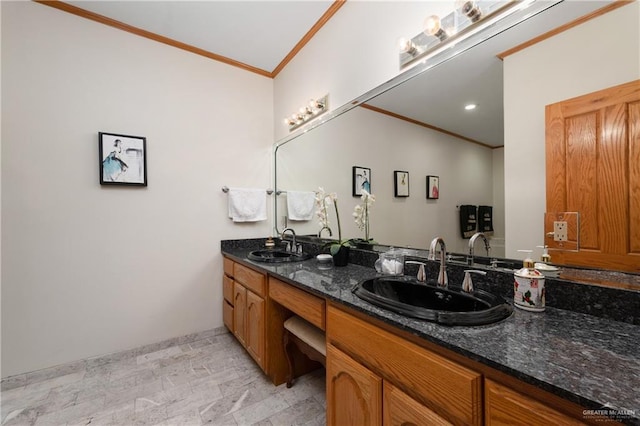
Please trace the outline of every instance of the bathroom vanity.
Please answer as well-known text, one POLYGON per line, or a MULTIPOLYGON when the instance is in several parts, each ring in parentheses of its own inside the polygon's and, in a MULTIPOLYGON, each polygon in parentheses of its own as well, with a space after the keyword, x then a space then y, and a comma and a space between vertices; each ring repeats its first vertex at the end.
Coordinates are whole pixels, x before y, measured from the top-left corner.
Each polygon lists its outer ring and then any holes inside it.
MULTIPOLYGON (((409 318, 375 306, 355 296, 351 290, 357 283, 376 276, 375 269, 354 264, 339 268, 322 265, 313 259, 302 262, 272 264, 249 261, 246 254, 260 246, 258 241, 223 242, 225 273, 225 324, 237 337, 275 385, 284 383, 287 371, 282 340, 284 321, 295 313, 325 332, 327 349, 327 418, 328 424, 440 424, 513 424, 519 420, 531 424, 594 424, 602 421, 603 413, 625 424, 640 424, 638 389, 640 385, 640 349, 637 344, 638 326, 571 311, 549 307, 543 314, 515 310, 510 317, 496 323, 479 326, 447 326, 409 318), (260 285, 249 284, 246 276, 252 276, 260 285), (240 291, 230 292, 231 285, 240 291)), ((296 363, 297 375, 318 367, 300 355, 296 363)), ((454 278, 450 285, 457 287, 455 265, 449 265, 454 278)), ((477 286, 483 288, 482 279, 477 279, 477 286)))

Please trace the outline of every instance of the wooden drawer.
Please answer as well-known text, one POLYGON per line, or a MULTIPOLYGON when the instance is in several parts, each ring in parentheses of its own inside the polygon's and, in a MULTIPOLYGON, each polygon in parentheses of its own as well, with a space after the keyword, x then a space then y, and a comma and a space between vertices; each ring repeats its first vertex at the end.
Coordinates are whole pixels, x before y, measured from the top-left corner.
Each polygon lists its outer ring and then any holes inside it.
POLYGON ((325 301, 304 291, 276 279, 270 277, 269 282, 269 294, 270 298, 308 321, 319 328, 325 331, 325 301))
POLYGON ((383 426, 390 426, 418 425, 441 426, 449 426, 453 424, 438 415, 428 408, 419 403, 385 380, 383 387, 383 426))
POLYGON ((232 306, 233 304, 233 287, 234 283, 233 279, 225 275, 224 277, 223 275, 223 295, 224 299, 230 303, 232 306))
POLYGON ((327 312, 327 337, 329 341, 376 373, 453 423, 480 425, 482 421, 482 376, 443 357, 333 307, 329 306, 327 312))
POLYGON ((229 303, 227 301, 223 301, 223 322, 225 326, 230 330, 228 331, 234 332, 233 306, 229 303))
POLYGON ((233 276, 235 281, 240 283, 255 293, 263 297, 265 296, 265 276, 262 274, 249 268, 237 263, 234 263, 234 271, 233 276))
POLYGON ((485 382, 485 415, 486 425, 529 425, 533 426, 560 425, 583 425, 585 424, 553 409, 538 401, 504 386, 487 379, 485 382))
POLYGON ((231 260, 225 257, 223 257, 223 268, 224 274, 229 275, 227 276, 233 277, 234 271, 234 262, 231 260))

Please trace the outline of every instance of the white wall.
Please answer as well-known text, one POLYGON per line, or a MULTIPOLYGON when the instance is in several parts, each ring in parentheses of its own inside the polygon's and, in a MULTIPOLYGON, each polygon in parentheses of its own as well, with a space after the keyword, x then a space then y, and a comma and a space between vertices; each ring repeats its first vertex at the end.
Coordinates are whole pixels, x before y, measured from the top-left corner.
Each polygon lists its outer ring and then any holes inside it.
MULTIPOLYGON (((491 205, 493 194, 493 150, 362 108, 356 108, 279 148, 278 155, 278 187, 285 190, 315 190, 322 186, 326 192, 337 192, 338 196, 343 238, 364 238, 363 232, 356 227, 352 215, 355 205, 361 202, 360 197, 352 197, 352 165, 371 168, 371 187, 376 199, 371 212, 370 236, 380 243, 426 248, 434 236, 443 236, 449 251, 467 252, 468 242, 460 237, 457 206, 461 204, 491 205), (409 171, 411 195, 407 198, 394 198, 393 170, 409 171), (440 176, 440 199, 426 200, 426 175, 440 176)), ((300 234, 316 234, 320 228, 315 217, 312 221, 306 223, 292 222, 288 224, 300 234)), ((279 217, 285 214, 286 196, 279 201, 279 217)), ((333 234, 337 239, 337 228, 334 212, 330 212, 333 234)))
MULTIPOLYGON (((507 257, 519 257, 517 249, 532 249, 543 243, 543 220, 545 209, 545 127, 544 118, 546 105, 634 80, 640 78, 640 6, 637 1, 555 36, 506 58, 504 64, 505 158, 505 230, 507 239, 506 252, 507 257)), ((536 257, 542 252, 537 248, 536 257)))
POLYGON ((397 39, 401 37, 412 38, 422 31, 424 19, 431 14, 446 15, 454 9, 454 0, 390 1, 355 1, 346 2, 310 41, 278 75, 274 81, 275 104, 274 109, 276 140, 281 139, 289 133, 282 119, 289 116, 307 103, 310 98, 318 98, 328 93, 330 97, 330 110, 343 105, 394 77, 400 73, 397 39))
POLYGON ((493 208, 493 223, 495 231, 491 241, 492 252, 492 256, 501 257, 505 257, 505 210, 504 169, 504 148, 497 148, 492 151, 493 157, 492 169, 493 185, 493 198, 492 202, 493 208))
POLYGON ((2 2, 2 312, 2 377, 92 356, 127 349, 177 336, 222 326, 221 256, 220 239, 265 236, 271 231, 268 223, 234 226, 226 216, 226 195, 221 192, 222 185, 266 187, 270 185, 270 155, 273 138, 273 115, 270 107, 273 101, 273 81, 241 70, 31 2, 2 2), (148 188, 101 187, 98 182, 97 132, 102 131, 147 136, 148 188))

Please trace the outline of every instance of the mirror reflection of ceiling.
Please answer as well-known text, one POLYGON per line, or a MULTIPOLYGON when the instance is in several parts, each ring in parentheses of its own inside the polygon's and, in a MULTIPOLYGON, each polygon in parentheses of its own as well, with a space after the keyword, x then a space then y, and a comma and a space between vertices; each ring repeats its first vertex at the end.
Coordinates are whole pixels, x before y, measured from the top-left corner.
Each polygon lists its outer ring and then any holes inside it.
POLYGON ((368 105, 435 127, 439 128, 492 147, 499 147, 504 145, 503 106, 503 87, 502 62, 497 55, 507 50, 611 3, 611 1, 564 1, 547 10, 451 59, 384 93, 367 102, 368 105), (476 104, 478 108, 465 112, 464 106, 471 103, 476 104))

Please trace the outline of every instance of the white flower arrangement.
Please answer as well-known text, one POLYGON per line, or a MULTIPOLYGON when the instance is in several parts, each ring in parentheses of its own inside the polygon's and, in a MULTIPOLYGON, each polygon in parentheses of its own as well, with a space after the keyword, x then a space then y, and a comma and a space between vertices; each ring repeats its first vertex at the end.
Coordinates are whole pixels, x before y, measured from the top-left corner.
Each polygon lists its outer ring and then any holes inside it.
POLYGON ((317 208, 316 213, 322 228, 329 228, 328 207, 333 205, 335 210, 338 232, 338 241, 330 244, 330 251, 333 256, 339 251, 342 246, 349 246, 349 240, 342 241, 341 227, 337 201, 337 193, 326 193, 321 186, 316 193, 316 197, 315 199, 317 208))
POLYGON ((359 229, 364 231, 365 238, 364 239, 367 243, 371 241, 369 234, 370 228, 369 214, 372 206, 375 201, 375 196, 362 189, 361 204, 356 205, 354 209, 353 215, 355 222, 359 229))

